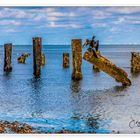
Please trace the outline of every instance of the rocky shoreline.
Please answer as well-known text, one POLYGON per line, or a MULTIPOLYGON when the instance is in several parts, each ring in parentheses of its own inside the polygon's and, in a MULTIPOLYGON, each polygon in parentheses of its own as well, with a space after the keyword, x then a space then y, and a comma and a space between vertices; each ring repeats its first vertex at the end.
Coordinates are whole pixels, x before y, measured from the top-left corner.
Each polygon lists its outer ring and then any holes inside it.
MULTIPOLYGON (((78 134, 83 133, 84 135, 84 132, 76 131, 65 130, 65 128, 62 128, 60 131, 56 132, 47 132, 35 131, 35 128, 34 128, 29 125, 25 123, 17 122, 18 121, 12 122, 0 120, 0 134, 69 134, 76 133, 78 134)), ((93 132, 92 134, 94 134, 93 132)))

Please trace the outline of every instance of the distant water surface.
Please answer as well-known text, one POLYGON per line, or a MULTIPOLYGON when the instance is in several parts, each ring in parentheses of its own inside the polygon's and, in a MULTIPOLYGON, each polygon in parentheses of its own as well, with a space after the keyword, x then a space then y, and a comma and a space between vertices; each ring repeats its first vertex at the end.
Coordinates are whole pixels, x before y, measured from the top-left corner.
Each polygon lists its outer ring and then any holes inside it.
MULTIPOLYGON (((28 45, 22 46, 18 46, 13 46, 12 55, 12 63, 13 71, 8 75, 3 74, 3 63, 4 53, 3 46, 0 46, 0 119, 4 120, 25 122, 37 129, 34 131, 55 132, 63 129, 82 132, 111 133, 115 132, 126 133, 140 133, 139 129, 135 126, 133 129, 129 127, 129 123, 131 122, 132 118, 138 121, 140 121, 140 76, 138 75, 132 75, 130 72, 130 67, 131 51, 140 51, 140 46, 124 45, 106 45, 100 47, 101 54, 105 57, 110 60, 118 66, 124 69, 128 73, 133 85, 127 88, 123 88, 120 83, 117 82, 106 74, 102 72, 95 73, 92 69, 92 65, 83 60, 82 65, 82 69, 83 79, 78 82, 71 81, 72 63, 70 59, 70 68, 66 69, 63 69, 62 64, 62 53, 67 52, 71 54, 71 46, 52 45, 44 46, 42 48, 46 58, 46 64, 42 68, 41 79, 34 79, 32 73, 32 46, 28 45), (18 64, 16 60, 22 53, 31 53, 31 56, 26 60, 26 64, 18 64)), ((84 54, 86 48, 83 51, 84 54)))

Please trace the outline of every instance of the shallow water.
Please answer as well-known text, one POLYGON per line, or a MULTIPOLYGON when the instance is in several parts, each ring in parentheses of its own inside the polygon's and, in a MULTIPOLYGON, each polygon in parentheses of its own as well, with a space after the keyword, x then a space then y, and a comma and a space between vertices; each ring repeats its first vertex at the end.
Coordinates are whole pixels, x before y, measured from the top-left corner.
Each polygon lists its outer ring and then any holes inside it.
MULTIPOLYGON (((43 46, 43 52, 45 53, 46 61, 46 65, 42 67, 42 71, 40 79, 33 78, 32 71, 32 55, 27 59, 26 64, 18 64, 16 60, 18 56, 25 52, 32 53, 32 46, 29 45, 25 46, 13 46, 12 59, 12 63, 13 71, 8 75, 3 74, 3 67, 0 67, 0 119, 4 120, 25 122, 36 128, 36 130, 55 132, 64 128, 70 130, 83 132, 110 133, 116 132, 125 133, 140 133, 140 129, 136 126, 130 129, 129 125, 133 118, 136 121, 140 121, 140 92, 139 88, 140 82, 140 75, 132 75, 130 72, 130 59, 132 51, 140 51, 140 46, 125 46, 121 45, 117 46, 101 46, 100 50, 102 55, 109 59, 118 66, 124 69, 128 73, 129 77, 132 81, 132 86, 124 88, 113 79, 106 74, 102 72, 97 73, 92 70, 92 65, 83 60, 82 65, 82 69, 83 79, 78 82, 73 82, 71 79, 72 66, 70 62, 70 68, 66 69, 62 69, 62 53, 67 52, 71 53, 71 49, 70 46, 43 46)), ((3 66, 3 45, 0 48, 0 65, 3 66)))

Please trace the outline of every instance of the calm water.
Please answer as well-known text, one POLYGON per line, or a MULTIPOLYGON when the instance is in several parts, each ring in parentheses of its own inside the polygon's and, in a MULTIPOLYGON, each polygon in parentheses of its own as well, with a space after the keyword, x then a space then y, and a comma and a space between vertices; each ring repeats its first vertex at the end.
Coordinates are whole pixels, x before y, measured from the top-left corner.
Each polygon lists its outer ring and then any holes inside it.
POLYGON ((60 130, 63 128, 70 130, 85 132, 110 133, 120 131, 120 133, 140 133, 140 129, 137 127, 129 128, 129 122, 133 119, 136 121, 140 121, 140 75, 132 75, 130 72, 130 52, 135 51, 140 51, 140 46, 125 46, 121 45, 119 46, 101 46, 101 54, 126 71, 132 81, 132 86, 127 88, 123 88, 120 83, 115 82, 115 80, 102 72, 97 73, 92 70, 92 65, 83 60, 82 67, 83 80, 74 83, 71 79, 72 65, 67 69, 62 69, 62 53, 67 52, 71 53, 71 49, 70 46, 43 46, 43 52, 45 53, 46 61, 46 65, 42 67, 41 79, 34 79, 32 75, 32 55, 27 59, 26 64, 18 64, 16 60, 18 56, 25 52, 32 53, 32 46, 13 46, 12 61, 13 71, 8 75, 3 74, 3 46, 0 46, 0 119, 5 120, 25 122, 33 126, 37 130, 55 132, 60 130))

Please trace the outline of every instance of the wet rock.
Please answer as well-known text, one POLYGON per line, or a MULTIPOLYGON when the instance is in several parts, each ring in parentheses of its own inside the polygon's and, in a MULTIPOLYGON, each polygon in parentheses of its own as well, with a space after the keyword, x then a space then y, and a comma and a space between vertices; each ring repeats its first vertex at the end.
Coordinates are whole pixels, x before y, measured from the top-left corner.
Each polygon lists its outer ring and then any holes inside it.
POLYGON ((12 122, 4 121, 0 121, 0 133, 10 133, 8 132, 12 133, 16 133, 21 134, 26 133, 24 134, 28 133, 26 134, 33 133, 32 130, 33 130, 32 127, 26 124, 17 122, 12 122))

